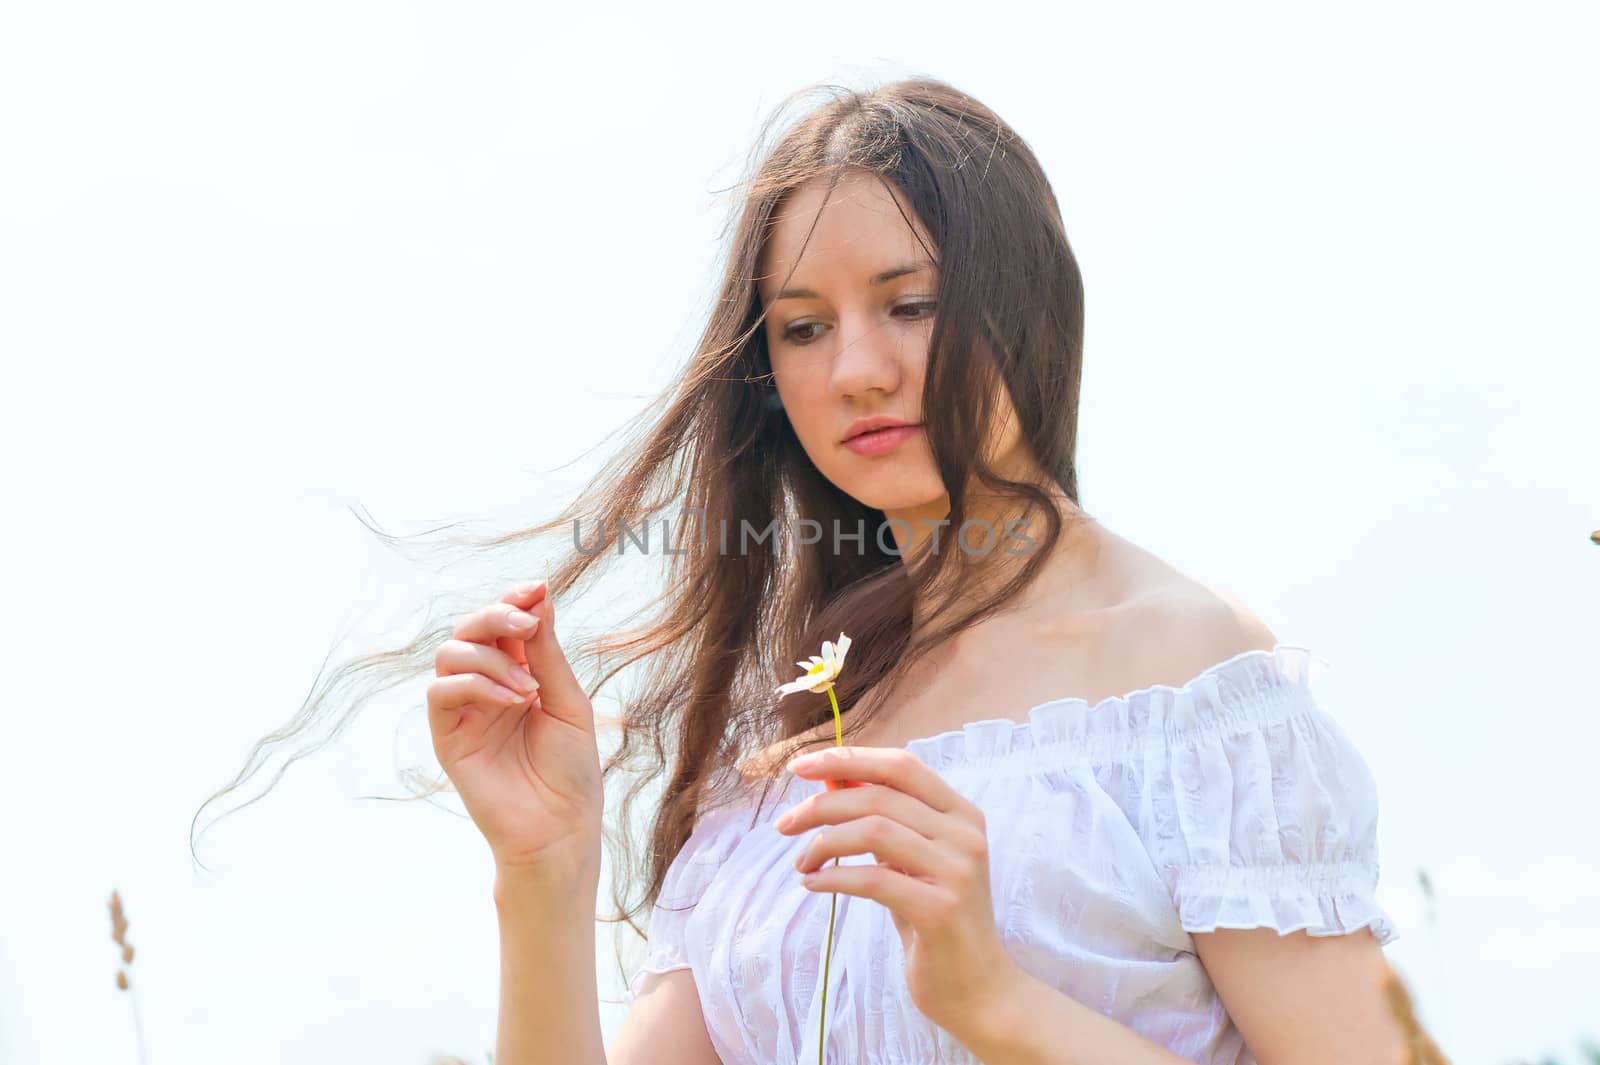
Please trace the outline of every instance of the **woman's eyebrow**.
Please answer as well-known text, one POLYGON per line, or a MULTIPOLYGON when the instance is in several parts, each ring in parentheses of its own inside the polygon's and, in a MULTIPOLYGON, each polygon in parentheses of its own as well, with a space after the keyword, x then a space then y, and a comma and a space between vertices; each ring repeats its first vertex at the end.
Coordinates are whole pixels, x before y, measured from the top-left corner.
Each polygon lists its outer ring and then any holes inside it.
MULTIPOLYGON (((899 277, 931 269, 933 264, 925 259, 894 266, 880 272, 869 279, 869 284, 878 285, 899 277)), ((815 291, 807 288, 783 288, 773 295, 770 302, 786 299, 816 299, 820 298, 815 291)))

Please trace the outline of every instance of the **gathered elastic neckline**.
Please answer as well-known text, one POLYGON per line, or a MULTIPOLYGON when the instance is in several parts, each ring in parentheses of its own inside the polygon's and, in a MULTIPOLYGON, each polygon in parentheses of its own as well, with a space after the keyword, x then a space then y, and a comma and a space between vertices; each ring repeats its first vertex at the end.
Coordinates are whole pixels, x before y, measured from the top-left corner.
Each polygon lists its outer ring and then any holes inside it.
MULTIPOLYGON (((1092 704, 1084 697, 1068 696, 1049 700, 1027 709, 1024 722, 1008 718, 980 719, 943 732, 906 741, 904 748, 937 767, 967 762, 980 763, 1005 750, 1071 742, 1113 744, 1149 740, 1169 742, 1191 730, 1223 723, 1216 712, 1242 714, 1278 707, 1289 694, 1308 691, 1313 664, 1328 665, 1306 646, 1278 643, 1271 649, 1250 649, 1210 666, 1179 686, 1158 684, 1102 699, 1092 704), (1205 718, 1195 715, 1197 702, 1209 711, 1205 718)), ((1087 749, 1086 754, 1108 754, 1087 749)))
MULTIPOLYGON (((899 746, 943 774, 990 773, 1001 775, 1025 774, 1072 764, 1101 764, 1122 760, 1145 748, 1177 744, 1205 732, 1246 726, 1269 717, 1315 707, 1310 687, 1315 667, 1329 664, 1304 645, 1278 643, 1271 649, 1251 649, 1209 666, 1179 686, 1158 684, 1091 702, 1080 696, 1057 697, 1027 709, 1024 720, 990 718, 971 721, 950 730, 910 740, 899 746)), ((803 797, 823 789, 823 783, 780 771, 777 780, 781 794, 803 797)), ((719 775, 737 777, 739 771, 728 766, 719 775)), ((759 779, 734 785, 761 787, 759 779)))

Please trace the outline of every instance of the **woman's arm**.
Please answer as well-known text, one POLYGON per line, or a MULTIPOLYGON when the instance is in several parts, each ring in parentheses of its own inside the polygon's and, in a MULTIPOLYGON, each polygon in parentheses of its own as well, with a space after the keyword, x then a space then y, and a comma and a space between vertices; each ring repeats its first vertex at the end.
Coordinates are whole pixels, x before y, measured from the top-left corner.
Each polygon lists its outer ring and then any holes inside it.
POLYGON ((603 1048, 594 960, 596 874, 559 878, 500 872, 495 881, 495 898, 501 933, 501 980, 495 1065, 721 1065, 709 1037, 693 976, 686 968, 653 977, 627 1014, 611 1048, 603 1048))
POLYGON ((599 1009, 595 959, 595 901, 599 873, 578 862, 571 872, 497 869, 494 890, 500 933, 500 995, 495 1065, 606 1065, 599 1009))
POLYGON ((1347 934, 1313 937, 1303 931, 1282 935, 1272 928, 1218 930, 1193 934, 1197 953, 1247 1046, 1261 1065, 1334 1065, 1353 1062, 1400 1062, 1405 1045, 1402 1030, 1390 1011, 1383 984, 1388 971, 1379 941, 1364 928, 1347 934))
POLYGON ((1175 1054, 1018 968, 1010 971, 1011 981, 995 988, 989 1004, 973 1012, 972 1024, 951 1029, 951 1034, 986 1065, 1190 1065, 1189 1060, 1175 1054))
POLYGON ((710 1037, 697 987, 690 969, 682 968, 648 976, 606 1052, 609 1065, 722 1065, 710 1037))

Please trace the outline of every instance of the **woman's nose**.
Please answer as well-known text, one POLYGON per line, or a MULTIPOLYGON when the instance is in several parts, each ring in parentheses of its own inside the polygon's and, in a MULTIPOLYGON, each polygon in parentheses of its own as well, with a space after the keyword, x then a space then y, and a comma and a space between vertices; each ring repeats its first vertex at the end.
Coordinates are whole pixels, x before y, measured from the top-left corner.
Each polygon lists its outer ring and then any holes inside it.
POLYGON ((877 322, 864 322, 858 319, 855 323, 841 322, 840 331, 841 342, 833 358, 831 385, 837 393, 849 395, 861 394, 875 389, 892 393, 899 385, 902 373, 901 362, 905 355, 900 340, 892 330, 877 322))

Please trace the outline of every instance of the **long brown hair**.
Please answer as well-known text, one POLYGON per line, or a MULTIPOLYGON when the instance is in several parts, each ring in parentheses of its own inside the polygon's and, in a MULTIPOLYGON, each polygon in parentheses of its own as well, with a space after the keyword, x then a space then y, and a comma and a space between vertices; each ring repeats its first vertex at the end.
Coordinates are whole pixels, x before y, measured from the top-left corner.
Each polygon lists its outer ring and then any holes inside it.
MULTIPOLYGON (((594 530, 594 543, 574 544, 546 574, 555 601, 569 600, 599 576, 624 530, 645 527, 675 502, 698 519, 678 525, 661 590, 632 629, 564 647, 579 675, 594 666, 591 698, 623 668, 642 661, 640 691, 624 699, 618 745, 603 765, 603 780, 621 768, 634 782, 622 795, 617 822, 626 827, 637 795, 668 769, 639 876, 628 830, 604 832, 620 860, 613 864, 614 918, 630 924, 656 901, 666 871, 703 809, 723 799, 716 780, 751 781, 725 771, 772 743, 793 739, 785 755, 806 746, 800 733, 833 720, 825 694, 775 698, 773 688, 796 675, 795 663, 844 630, 854 641, 837 690, 851 735, 867 722, 915 662, 964 629, 1000 611, 1036 575, 1064 530, 1058 496, 1079 506, 1075 457, 1083 327, 1082 282, 1051 186, 1025 142, 986 106, 941 81, 917 77, 863 91, 815 85, 788 96, 762 125, 738 202, 716 305, 689 362, 655 402, 628 424, 628 441, 568 507, 548 522, 475 543, 484 549, 520 544, 570 526, 594 530), (949 500, 952 535, 963 526, 971 481, 1045 519, 1043 536, 990 595, 969 597, 978 564, 999 557, 967 548, 900 557, 882 511, 862 504, 832 484, 810 462, 783 413, 767 402, 772 378, 757 280, 764 240, 787 193, 816 176, 834 184, 847 172, 874 174, 902 194, 931 240, 939 287, 920 411, 949 500), (1042 482, 1008 480, 986 464, 982 450, 999 401, 997 381, 1006 389, 1042 482), (814 544, 739 536, 802 520, 831 531, 814 544), (922 625, 912 641, 912 602, 932 586, 941 589, 940 625, 922 625), (818 88, 829 97, 792 124, 783 123, 790 105, 818 88), (737 553, 722 550, 720 529, 741 540, 737 553), (643 882, 643 896, 629 900, 625 888, 643 882)), ((201 810, 254 773, 266 748, 306 733, 334 687, 365 674, 385 687, 431 672, 433 651, 451 632, 446 618, 400 649, 348 660, 311 696, 288 727, 260 740, 234 781, 206 800, 201 810)), ((335 737, 372 691, 357 694, 327 738, 335 737)), ((417 799, 449 787, 441 778, 417 799)))

